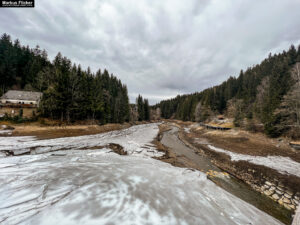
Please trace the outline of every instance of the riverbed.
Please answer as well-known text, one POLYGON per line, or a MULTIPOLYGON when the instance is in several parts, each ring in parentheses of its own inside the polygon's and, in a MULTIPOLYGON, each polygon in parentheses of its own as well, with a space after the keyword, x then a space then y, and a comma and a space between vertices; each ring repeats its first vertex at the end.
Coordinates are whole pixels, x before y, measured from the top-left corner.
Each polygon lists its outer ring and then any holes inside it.
POLYGON ((179 157, 177 159, 181 164, 185 164, 186 166, 190 166, 204 172, 211 174, 209 177, 215 184, 239 198, 243 200, 276 218, 280 220, 286 224, 290 224, 292 221, 292 216, 291 212, 269 198, 254 190, 248 185, 232 176, 228 174, 227 176, 222 176, 222 170, 217 167, 212 163, 210 158, 204 155, 198 154, 191 148, 181 141, 178 136, 179 128, 170 124, 171 130, 164 132, 161 142, 179 157), (216 173, 209 172, 214 170, 216 173))

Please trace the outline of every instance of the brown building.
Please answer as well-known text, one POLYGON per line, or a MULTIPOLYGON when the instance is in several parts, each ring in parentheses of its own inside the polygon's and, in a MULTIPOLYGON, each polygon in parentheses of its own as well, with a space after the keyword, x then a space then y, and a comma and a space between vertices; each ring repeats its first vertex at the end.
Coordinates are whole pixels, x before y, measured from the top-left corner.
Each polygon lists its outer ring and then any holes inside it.
POLYGON ((42 96, 42 92, 21 91, 9 90, 11 91, 6 92, 0 99, 0 116, 4 116, 6 114, 5 113, 11 116, 15 116, 19 114, 20 109, 23 109, 23 116, 26 117, 30 117, 35 113, 37 108, 39 105, 42 96))

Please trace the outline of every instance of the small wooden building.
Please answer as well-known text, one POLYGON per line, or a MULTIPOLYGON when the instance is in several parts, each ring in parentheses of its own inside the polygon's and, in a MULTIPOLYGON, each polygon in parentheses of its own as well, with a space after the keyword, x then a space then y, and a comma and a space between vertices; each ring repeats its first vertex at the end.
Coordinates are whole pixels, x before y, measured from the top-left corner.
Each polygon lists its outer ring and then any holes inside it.
POLYGON ((42 93, 40 92, 22 91, 10 90, 4 94, 0 99, 0 116, 2 116, 5 114, 12 116, 18 115, 18 113, 22 108, 23 110, 23 115, 26 117, 31 117, 33 113, 35 113, 38 106, 42 97, 42 93))

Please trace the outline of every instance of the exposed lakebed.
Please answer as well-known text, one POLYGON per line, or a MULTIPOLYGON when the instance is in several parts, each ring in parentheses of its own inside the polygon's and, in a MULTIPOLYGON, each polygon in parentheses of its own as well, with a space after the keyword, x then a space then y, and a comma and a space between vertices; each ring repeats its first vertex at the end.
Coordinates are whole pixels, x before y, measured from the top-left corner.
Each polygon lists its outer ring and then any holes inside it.
POLYGON ((162 155, 151 142, 156 137, 158 130, 157 124, 138 125, 124 130, 110 132, 103 134, 45 140, 37 140, 33 137, 20 137, 0 138, 0 151, 10 151, 26 149, 36 149, 29 155, 0 157, 0 224, 6 224, 101 224, 233 224, 282 224, 278 220, 226 191, 208 179, 205 173, 176 167, 166 163, 156 160, 150 157, 162 155), (125 156, 117 155, 107 148, 92 149, 96 146, 103 146, 111 143, 120 144, 129 155, 125 156))

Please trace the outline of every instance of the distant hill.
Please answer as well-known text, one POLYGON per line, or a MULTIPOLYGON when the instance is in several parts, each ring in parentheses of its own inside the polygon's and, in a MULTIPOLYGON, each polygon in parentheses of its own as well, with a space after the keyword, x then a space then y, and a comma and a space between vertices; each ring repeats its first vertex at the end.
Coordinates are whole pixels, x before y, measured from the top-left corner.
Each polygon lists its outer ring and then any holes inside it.
POLYGON ((182 95, 169 100, 165 100, 154 106, 154 108, 161 108, 162 118, 174 118, 182 120, 201 121, 206 121, 218 114, 224 114, 229 117, 233 117, 236 126, 241 126, 250 130, 255 131, 259 128, 258 124, 263 124, 263 131, 273 137, 285 134, 295 138, 300 138, 300 60, 300 45, 297 49, 292 45, 288 51, 284 51, 280 54, 271 55, 259 64, 249 68, 245 71, 241 71, 238 77, 231 77, 219 85, 206 89, 203 91, 187 95, 182 95))

